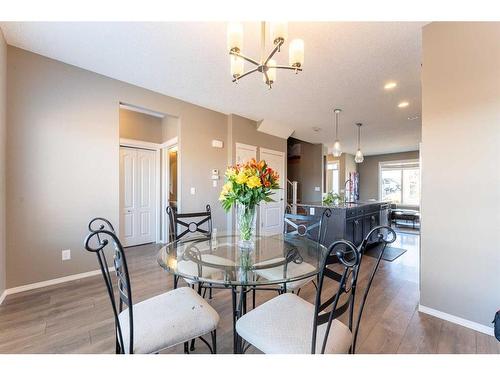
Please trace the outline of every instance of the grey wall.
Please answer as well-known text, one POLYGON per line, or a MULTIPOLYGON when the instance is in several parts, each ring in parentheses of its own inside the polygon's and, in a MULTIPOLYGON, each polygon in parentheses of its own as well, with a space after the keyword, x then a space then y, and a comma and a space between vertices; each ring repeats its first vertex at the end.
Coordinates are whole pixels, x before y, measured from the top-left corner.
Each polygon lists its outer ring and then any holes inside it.
POLYGON ((121 108, 119 110, 119 128, 120 138, 124 138, 156 143, 162 143, 173 138, 178 136, 179 119, 177 117, 166 115, 162 118, 127 109, 121 108))
POLYGON ((179 132, 179 125, 180 123, 179 118, 167 115, 163 118, 162 123, 162 142, 164 142, 178 136, 179 132))
POLYGON ((421 272, 421 304, 428 307, 484 325, 490 326, 494 314, 500 306, 500 246, 498 242, 500 217, 500 23, 470 23, 441 22, 428 24, 423 30, 423 64, 422 87, 423 98, 421 159, 422 163, 422 191, 421 272))
MULTIPOLYGON (((8 110, 7 117, 7 212, 9 219, 7 231, 8 288, 98 269, 95 256, 84 251, 82 247, 88 221, 95 216, 108 217, 118 228, 119 198, 119 172, 120 102, 167 114, 162 123, 161 142, 176 136, 179 140, 179 194, 181 201, 180 211, 200 211, 208 202, 212 207, 214 226, 224 231, 229 223, 218 199, 220 187, 212 187, 211 169, 219 169, 222 173, 230 163, 235 141, 286 152, 286 140, 257 131, 255 122, 239 116, 230 116, 118 81, 10 46, 7 55, 8 110), (62 249, 72 249, 72 260, 61 262, 62 249), (210 142, 215 139, 224 141, 224 149, 213 148, 210 142), (196 194, 190 195, 191 186, 195 188, 196 194)), ((134 129, 125 134, 122 129, 122 136, 158 142, 156 131, 137 136, 134 129)))
POLYGON ((6 215, 6 186, 5 176, 6 156, 6 90, 7 58, 7 46, 0 28, 0 297, 6 288, 6 223, 5 219, 6 215))
MULTIPOLYGON (((349 173, 357 171, 357 165, 354 160, 354 155, 346 153, 342 153, 339 157, 334 157, 330 154, 327 155, 327 161, 339 161, 339 192, 343 194, 345 191, 345 182, 349 177, 349 173)), ((326 169, 326 164, 325 167, 326 169)))
POLYGON ((366 156, 365 155, 363 163, 358 164, 358 170, 360 177, 360 200, 375 199, 379 199, 379 162, 402 160, 409 159, 419 159, 419 151, 411 151, 407 152, 386 154, 366 156))
POLYGON ((340 156, 344 158, 344 185, 342 186, 341 187, 341 191, 344 192, 345 182, 349 179, 349 176, 351 172, 356 172, 358 169, 358 165, 355 161, 355 156, 351 154, 344 153, 340 156))
POLYGON ((288 178, 292 181, 298 181, 298 199, 303 203, 309 203, 320 202, 322 199, 323 173, 323 144, 313 144, 306 142, 298 141, 301 145, 301 154, 299 160, 288 162, 288 170, 287 168, 288 178), (320 187, 320 192, 315 191, 315 187, 320 187))
POLYGON ((229 159, 231 164, 235 163, 236 143, 242 143, 256 146, 286 153, 287 143, 286 139, 281 138, 264 133, 257 130, 258 122, 236 115, 232 114, 228 116, 229 132, 230 135, 229 140, 232 150, 230 154, 231 156, 229 159))
POLYGON ((138 112, 120 108, 119 111, 119 130, 120 138, 124 138, 156 143, 163 143, 163 131, 162 127, 163 119, 158 117, 153 116, 138 112))
POLYGON ((220 229, 225 229, 226 219, 218 201, 219 189, 211 186, 211 171, 214 167, 223 171, 227 163, 226 150, 211 148, 211 139, 227 140, 227 116, 223 114, 115 80, 16 48, 9 46, 7 53, 7 109, 7 214, 9 218, 7 229, 8 288, 97 269, 95 256, 84 251, 82 245, 89 219, 97 215, 107 217, 118 226, 119 198, 119 103, 124 102, 177 117, 181 125, 179 133, 181 195, 183 211, 196 211, 211 203, 214 219, 220 229), (72 261, 61 262, 62 249, 72 249, 72 261), (196 188, 196 195, 189 195, 190 186, 196 188))

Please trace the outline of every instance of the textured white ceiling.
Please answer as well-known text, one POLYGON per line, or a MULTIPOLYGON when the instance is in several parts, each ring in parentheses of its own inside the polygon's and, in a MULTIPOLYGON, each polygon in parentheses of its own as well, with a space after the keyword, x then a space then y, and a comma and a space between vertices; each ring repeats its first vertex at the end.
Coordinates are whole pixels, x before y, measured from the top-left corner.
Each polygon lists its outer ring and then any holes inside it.
MULTIPOLYGON (((249 76, 236 85, 231 82, 228 54, 226 50, 226 23, 193 22, 187 23, 73 23, 5 22, 0 24, 8 44, 133 84, 225 113, 234 113, 256 120, 266 120, 294 129, 294 137, 312 142, 322 142, 329 146, 333 143, 333 108, 341 107, 340 137, 344 151, 354 153, 356 149, 356 122, 362 122, 362 148, 366 155, 417 149, 420 138, 421 119, 410 121, 407 117, 421 114, 421 29, 424 23, 389 22, 385 23, 303 22, 289 24, 289 38, 301 37, 305 43, 305 58, 304 71, 297 75, 289 71, 278 71, 276 85, 269 91, 258 74, 249 76), (398 87, 390 92, 384 91, 383 86, 388 79, 398 81, 398 87), (409 100, 410 106, 401 110, 396 106, 400 100, 409 100), (314 132, 316 126, 322 130, 314 132)), ((246 22, 244 26, 244 53, 257 59, 260 55, 260 22, 246 22)), ((287 64, 287 43, 285 49, 277 57, 278 63, 287 64)))

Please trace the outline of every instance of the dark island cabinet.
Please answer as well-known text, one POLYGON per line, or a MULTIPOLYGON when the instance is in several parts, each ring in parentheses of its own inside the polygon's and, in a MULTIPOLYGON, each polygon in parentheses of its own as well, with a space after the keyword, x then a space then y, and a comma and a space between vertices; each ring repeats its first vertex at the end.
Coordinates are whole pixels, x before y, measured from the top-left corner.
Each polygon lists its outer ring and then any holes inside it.
POLYGON ((357 218, 346 219, 345 235, 343 239, 346 239, 356 244, 361 243, 364 237, 364 222, 362 216, 357 218))
MULTIPOLYGON (((343 239, 351 241, 356 245, 359 245, 372 229, 380 225, 387 225, 389 212, 389 204, 384 202, 371 202, 365 203, 349 204, 345 206, 335 207, 330 207, 332 214, 328 221, 327 225, 325 238, 323 244, 328 246, 335 241, 343 239)), ((319 217, 321 216, 326 207, 318 205, 309 205, 305 204, 301 206, 310 214, 319 217)), ((370 241, 373 243, 376 239, 375 235, 370 241)))

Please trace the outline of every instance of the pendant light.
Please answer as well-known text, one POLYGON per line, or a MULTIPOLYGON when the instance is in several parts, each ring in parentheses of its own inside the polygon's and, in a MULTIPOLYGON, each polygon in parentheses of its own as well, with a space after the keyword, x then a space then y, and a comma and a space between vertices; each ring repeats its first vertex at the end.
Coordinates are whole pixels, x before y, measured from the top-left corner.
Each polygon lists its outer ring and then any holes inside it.
POLYGON ((334 157, 340 157, 342 153, 340 142, 338 138, 338 137, 339 115, 341 111, 341 109, 334 109, 335 117, 335 141, 333 147, 333 151, 332 153, 334 157))
POLYGON ((364 161, 364 157, 362 152, 360 148, 360 131, 362 124, 363 123, 356 123, 356 125, 358 128, 358 148, 355 155, 355 162, 357 163, 361 163, 364 161))

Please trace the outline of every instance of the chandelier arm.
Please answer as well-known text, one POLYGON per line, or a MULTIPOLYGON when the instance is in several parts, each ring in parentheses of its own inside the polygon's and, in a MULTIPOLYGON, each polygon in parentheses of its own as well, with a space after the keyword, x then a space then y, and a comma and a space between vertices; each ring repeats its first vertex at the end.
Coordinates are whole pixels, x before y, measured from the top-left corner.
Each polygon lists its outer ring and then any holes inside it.
POLYGON ((285 69, 297 71, 302 71, 303 69, 299 67, 295 67, 286 65, 278 65, 272 68, 281 69, 285 69))
POLYGON ((232 51, 229 51, 230 55, 234 55, 235 56, 240 57, 245 60, 257 66, 261 65, 255 60, 244 55, 243 54, 232 51))
POLYGON ((263 65, 267 65, 267 64, 269 61, 275 54, 280 48, 282 46, 283 42, 281 39, 275 46, 266 59, 263 63, 263 65))
POLYGON ((266 84, 270 86, 269 79, 269 77, 267 71, 264 71, 263 73, 265 77, 266 80, 266 84))
POLYGON ((232 82, 235 82, 244 77, 248 75, 257 71, 258 71, 258 67, 253 69, 252 69, 244 73, 236 78, 233 79, 232 82))

